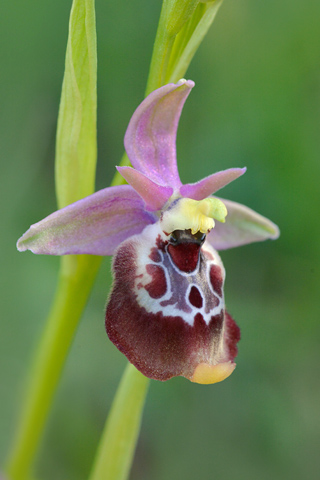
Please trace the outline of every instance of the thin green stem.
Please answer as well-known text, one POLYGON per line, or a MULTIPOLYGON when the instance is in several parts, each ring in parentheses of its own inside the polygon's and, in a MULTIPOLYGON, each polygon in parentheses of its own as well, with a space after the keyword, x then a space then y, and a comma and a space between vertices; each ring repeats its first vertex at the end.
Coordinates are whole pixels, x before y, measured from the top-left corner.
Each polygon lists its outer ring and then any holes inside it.
POLYGON ((167 71, 166 83, 175 82, 177 78, 183 77, 195 54, 208 31, 221 5, 223 0, 215 0, 213 3, 198 5, 198 17, 191 18, 190 25, 190 37, 187 42, 182 38, 179 37, 182 32, 179 33, 177 45, 178 48, 179 42, 183 43, 183 48, 180 49, 178 55, 174 55, 167 71))
POLYGON ((50 314, 34 360, 33 367, 30 373, 30 380, 24 400, 23 410, 16 434, 8 463, 6 468, 6 472, 10 480, 25 480, 29 478, 34 459, 43 431, 55 391, 57 387, 62 370, 83 310, 86 304, 97 272, 101 262, 101 257, 82 255, 80 256, 66 256, 61 258, 61 266, 57 290, 50 314))
MULTIPOLYGON (((182 57, 185 49, 194 31, 206 8, 206 5, 202 3, 199 3, 194 13, 190 19, 186 22, 180 32, 177 34, 171 54, 166 74, 166 84, 171 76, 171 72, 173 72, 176 62, 182 57)), ((173 78, 177 78, 176 76, 173 78)))
POLYGON ((174 43, 175 35, 169 34, 166 27, 168 12, 168 2, 164 0, 163 3, 154 45, 151 61, 145 96, 165 84, 166 70, 174 43))
POLYGON ((149 383, 149 379, 144 376, 132 365, 128 364, 124 373, 114 400, 100 443, 89 480, 124 480, 128 477, 140 428, 142 412, 149 383))

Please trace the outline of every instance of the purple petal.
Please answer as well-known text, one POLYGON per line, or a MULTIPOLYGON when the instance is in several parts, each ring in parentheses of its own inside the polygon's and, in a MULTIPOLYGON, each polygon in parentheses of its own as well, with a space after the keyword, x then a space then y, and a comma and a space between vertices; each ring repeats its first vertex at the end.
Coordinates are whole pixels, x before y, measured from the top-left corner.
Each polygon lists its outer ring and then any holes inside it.
POLYGON ((179 120, 182 108, 186 99, 194 85, 194 82, 190 80, 182 80, 175 84, 169 84, 162 87, 151 93, 141 104, 133 114, 126 132, 124 142, 126 151, 133 167, 146 175, 155 182, 162 185, 169 185, 177 189, 181 184, 176 163, 176 134, 179 120))
POLYGON ((276 239, 279 235, 279 228, 271 221, 247 207, 238 203, 227 200, 221 199, 226 206, 228 213, 225 224, 216 222, 215 226, 208 235, 208 240, 215 249, 220 250, 231 248, 268 239, 276 239))
POLYGON ((141 232, 147 225, 156 222, 156 217, 152 214, 145 211, 144 202, 136 192, 128 185, 123 185, 103 189, 52 214, 41 221, 31 226, 29 230, 18 240, 17 247, 20 251, 30 250, 34 253, 55 255, 76 254, 111 255, 121 242, 133 235, 141 232))
POLYGON ((180 187, 180 192, 182 196, 196 200, 202 200, 214 193, 242 175, 246 172, 246 168, 234 168, 218 172, 207 177, 194 184, 187 184, 180 187))
POLYGON ((146 209, 150 211, 156 211, 161 209, 169 199, 173 193, 173 188, 159 185, 140 172, 130 167, 116 167, 119 172, 123 177, 135 190, 138 194, 142 197, 146 204, 146 209))

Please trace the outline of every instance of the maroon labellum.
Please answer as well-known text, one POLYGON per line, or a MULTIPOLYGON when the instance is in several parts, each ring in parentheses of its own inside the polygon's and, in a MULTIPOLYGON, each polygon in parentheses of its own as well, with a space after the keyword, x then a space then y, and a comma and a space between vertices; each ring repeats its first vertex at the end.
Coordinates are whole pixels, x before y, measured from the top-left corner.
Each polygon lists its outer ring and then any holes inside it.
POLYGON ((218 253, 205 241, 206 236, 199 232, 193 236, 190 230, 178 230, 169 235, 164 234, 157 223, 145 228, 142 234, 134 236, 121 244, 115 255, 113 269, 115 278, 106 313, 106 328, 110 339, 142 373, 151 378, 159 380, 166 380, 174 376, 181 375, 200 383, 213 383, 227 377, 234 369, 233 360, 237 353, 236 344, 240 338, 239 329, 225 310, 223 291, 225 271, 218 253))

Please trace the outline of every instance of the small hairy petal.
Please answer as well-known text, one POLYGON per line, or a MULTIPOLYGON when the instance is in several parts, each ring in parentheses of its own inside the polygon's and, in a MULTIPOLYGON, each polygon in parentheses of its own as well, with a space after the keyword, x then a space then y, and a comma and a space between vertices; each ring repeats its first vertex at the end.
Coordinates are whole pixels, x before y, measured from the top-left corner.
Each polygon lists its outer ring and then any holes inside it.
POLYGON ((188 184, 180 186, 180 192, 182 196, 196 200, 202 200, 214 193, 242 175, 246 172, 246 168, 233 168, 218 172, 207 177, 194 184, 188 184))
POLYGON ((207 239, 215 249, 220 250, 236 247, 243 245, 268 239, 275 239, 279 237, 279 228, 275 224, 265 217, 259 214, 253 210, 241 204, 227 200, 221 198, 227 209, 228 213, 225 224, 216 223, 215 228, 208 234, 207 239))
POLYGON ((153 214, 145 211, 144 202, 129 184, 107 188, 99 191, 60 210, 55 212, 36 224, 32 225, 28 231, 17 241, 17 248, 21 251, 30 250, 34 253, 55 255, 76 254, 111 255, 121 242, 133 235, 141 232, 147 225, 155 222, 156 218, 153 214))
POLYGON ((136 191, 142 198, 146 204, 146 209, 150 211, 156 211, 161 209, 165 204, 173 193, 173 188, 171 187, 159 185, 154 182, 145 175, 138 171, 130 167, 116 167, 119 172, 123 177, 136 191))
POLYGON ((161 185, 169 185, 175 188, 180 187, 181 183, 178 172, 176 157, 176 135, 180 116, 182 108, 186 99, 194 85, 192 81, 181 80, 176 84, 169 84, 162 87, 151 93, 140 105, 133 114, 126 132, 124 142, 126 151, 131 162, 134 168, 143 173, 155 182, 161 185))

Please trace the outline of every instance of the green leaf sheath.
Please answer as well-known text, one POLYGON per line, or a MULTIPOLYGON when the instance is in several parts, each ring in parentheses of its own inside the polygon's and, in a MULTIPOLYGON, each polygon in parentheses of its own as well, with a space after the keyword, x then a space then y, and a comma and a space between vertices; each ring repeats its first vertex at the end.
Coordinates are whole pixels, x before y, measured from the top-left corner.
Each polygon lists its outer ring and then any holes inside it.
POLYGON ((61 208, 94 192, 97 153, 96 130, 97 95, 97 66, 94 0, 73 0, 69 24, 69 34, 66 54, 65 69, 59 112, 56 145, 55 178, 58 207, 61 208))

